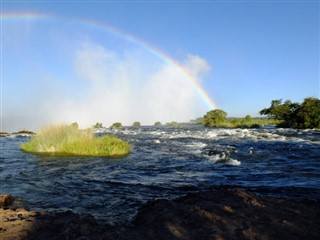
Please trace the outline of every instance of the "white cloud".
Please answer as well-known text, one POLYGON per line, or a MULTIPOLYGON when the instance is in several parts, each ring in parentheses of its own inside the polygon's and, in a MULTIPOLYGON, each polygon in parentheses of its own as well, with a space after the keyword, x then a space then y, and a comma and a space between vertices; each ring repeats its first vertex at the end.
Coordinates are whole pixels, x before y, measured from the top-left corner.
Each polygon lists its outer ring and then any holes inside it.
POLYGON ((207 61, 204 59, 198 56, 192 55, 189 54, 186 58, 182 63, 182 66, 192 77, 194 79, 201 82, 201 79, 202 81, 204 75, 210 72, 211 68, 207 61))

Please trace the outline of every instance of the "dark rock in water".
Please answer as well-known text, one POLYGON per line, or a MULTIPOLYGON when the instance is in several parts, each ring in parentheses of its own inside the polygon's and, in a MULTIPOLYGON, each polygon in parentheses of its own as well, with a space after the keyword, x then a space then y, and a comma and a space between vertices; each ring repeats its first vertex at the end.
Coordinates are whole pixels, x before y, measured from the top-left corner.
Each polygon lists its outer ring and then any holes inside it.
POLYGON ((31 135, 35 135, 35 133, 31 131, 27 130, 22 130, 17 132, 11 133, 14 134, 22 134, 31 135))
POLYGON ((319 202, 313 201, 294 201, 287 199, 266 198, 259 197, 242 189, 217 187, 207 192, 192 194, 176 200, 158 200, 148 202, 141 208, 133 222, 128 226, 121 226, 99 225, 93 217, 74 213, 69 211, 61 213, 39 213, 22 209, 1 208, 0 239, 79 239, 118 239, 123 240, 158 239, 173 240, 180 239, 260 239, 264 240, 279 239, 297 240, 301 239, 316 240, 320 239, 320 215, 319 202))
POLYGON ((0 137, 6 137, 10 135, 8 132, 6 132, 0 131, 0 137))
POLYGON ((213 146, 209 146, 202 149, 201 153, 208 156, 215 156, 221 159, 229 159, 230 155, 236 152, 236 151, 235 147, 231 146, 226 146, 217 145, 213 146))
POLYGON ((7 194, 0 194, 0 206, 7 206, 13 203, 14 199, 11 195, 7 194))
POLYGON ((207 156, 218 155, 222 155, 223 153, 223 151, 218 149, 215 149, 205 148, 203 149, 202 150, 202 154, 209 155, 207 156))

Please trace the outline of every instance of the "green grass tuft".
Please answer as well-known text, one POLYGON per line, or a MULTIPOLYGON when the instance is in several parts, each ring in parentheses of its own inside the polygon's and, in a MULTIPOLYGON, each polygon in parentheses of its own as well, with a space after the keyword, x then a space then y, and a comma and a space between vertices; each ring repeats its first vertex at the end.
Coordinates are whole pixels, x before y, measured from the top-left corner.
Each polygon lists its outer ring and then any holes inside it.
POLYGON ((92 156, 123 156, 128 154, 131 149, 128 143, 114 136, 95 137, 91 130, 80 131, 75 125, 60 125, 58 126, 49 126, 44 128, 28 142, 20 145, 20 149, 27 152, 36 153, 63 155, 92 156))

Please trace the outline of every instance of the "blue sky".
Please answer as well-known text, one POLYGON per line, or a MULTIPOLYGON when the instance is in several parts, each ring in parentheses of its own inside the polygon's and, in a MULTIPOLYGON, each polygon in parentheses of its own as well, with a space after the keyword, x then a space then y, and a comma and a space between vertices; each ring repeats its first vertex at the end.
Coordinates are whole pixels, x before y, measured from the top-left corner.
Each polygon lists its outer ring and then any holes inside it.
POLYGON ((3 128, 10 130, 18 130, 17 128, 37 128, 42 124, 52 121, 80 121, 84 118, 83 125, 93 124, 98 121, 109 125, 114 119, 128 124, 136 120, 150 125, 155 121, 187 121, 196 116, 201 116, 210 109, 188 88, 170 66, 138 45, 97 28, 91 28, 81 22, 89 20, 96 22, 106 23, 159 49, 187 68, 195 71, 199 82, 218 107, 226 111, 229 116, 258 116, 261 109, 269 106, 271 100, 280 98, 300 102, 306 97, 320 97, 319 68, 319 1, 39 1, 2 1, 2 13, 35 13, 56 16, 56 20, 38 20, 34 22, 2 20, 2 102, 3 128), (89 111, 98 105, 97 101, 108 107, 109 111, 102 114, 100 109, 89 111), (100 81, 107 81, 107 76, 125 75, 122 80, 115 77, 108 86, 100 81), (71 112, 77 102, 84 107, 71 112), (101 94, 97 89, 105 88, 109 90, 101 94), (91 118, 83 117, 84 112, 90 114, 91 118), (109 104, 105 99, 111 99, 114 105, 109 104), (105 119, 103 114, 114 115, 105 119), (60 108, 67 108, 59 115, 60 108), (124 114, 125 110, 136 113, 124 114), (84 78, 93 80, 89 84, 84 78), (154 117, 145 118, 148 113, 154 117), (76 19, 82 19, 78 25, 76 19), (155 99, 149 101, 147 97, 155 99))

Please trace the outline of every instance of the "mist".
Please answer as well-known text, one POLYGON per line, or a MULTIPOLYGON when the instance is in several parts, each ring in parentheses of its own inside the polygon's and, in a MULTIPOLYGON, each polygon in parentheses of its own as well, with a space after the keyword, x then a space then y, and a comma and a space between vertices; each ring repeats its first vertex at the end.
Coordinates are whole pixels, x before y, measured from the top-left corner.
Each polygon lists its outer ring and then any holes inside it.
MULTIPOLYGON (((164 123, 170 121, 187 121, 203 113, 203 101, 197 94, 193 86, 179 70, 175 66, 164 63, 152 72, 144 69, 144 62, 140 60, 135 61, 129 53, 124 56, 120 56, 116 53, 109 50, 101 46, 92 44, 86 44, 76 53, 74 65, 74 70, 77 75, 77 80, 76 85, 81 86, 83 93, 80 97, 76 98, 62 95, 56 103, 45 104, 52 106, 49 112, 50 118, 55 122, 70 122, 77 121, 81 126, 86 127, 91 126, 96 122, 102 122, 104 126, 109 126, 114 122, 119 121, 126 125, 130 125, 135 121, 139 121, 143 124, 152 124, 156 121, 160 121, 164 123)), ((193 75, 197 77, 204 72, 207 72, 209 67, 206 61, 196 56, 189 55, 183 63, 187 70, 193 75)))
MULTIPOLYGON (((138 121, 145 125, 152 125, 157 121, 164 123, 173 121, 185 122, 204 115, 208 108, 190 80, 176 65, 164 60, 153 62, 141 52, 134 49, 127 50, 123 53, 116 52, 94 42, 84 42, 74 50, 72 60, 70 74, 64 77, 58 76, 53 73, 42 79, 40 91, 30 93, 28 98, 22 100, 22 104, 10 109, 4 108, 2 119, 2 129, 9 131, 15 131, 23 129, 27 129, 35 131, 47 124, 70 123, 77 122, 81 128, 92 127, 96 122, 100 122, 107 128, 115 122, 120 122, 124 125, 132 125, 133 122, 138 121)), ((198 56, 188 55, 178 63, 195 81, 202 82, 205 75, 210 71, 210 67, 206 60, 198 56)))

